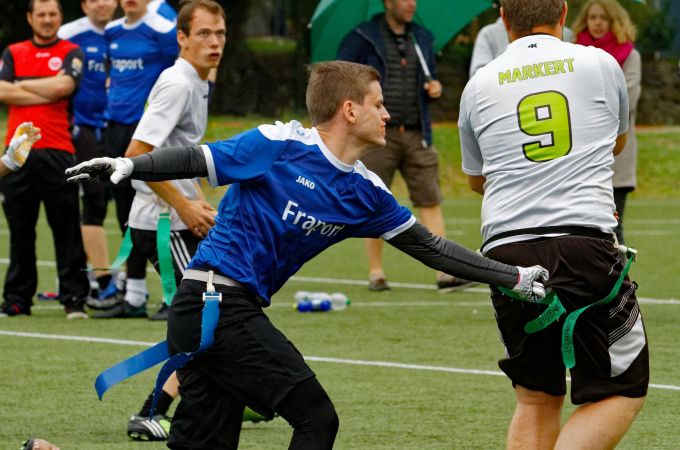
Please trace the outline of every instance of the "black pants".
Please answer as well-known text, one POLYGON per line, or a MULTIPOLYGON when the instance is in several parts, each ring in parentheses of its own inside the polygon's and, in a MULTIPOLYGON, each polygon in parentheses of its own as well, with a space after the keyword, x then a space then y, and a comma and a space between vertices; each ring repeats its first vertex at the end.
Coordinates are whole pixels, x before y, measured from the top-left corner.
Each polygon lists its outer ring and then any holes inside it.
MULTIPOLYGON (((123 157, 131 141, 138 123, 128 125, 115 122, 109 122, 104 137, 104 153, 111 158, 123 157)), ((128 218, 132 203, 136 192, 132 186, 130 180, 126 179, 115 185, 111 185, 112 193, 116 206, 117 218, 122 232, 126 231, 128 218)))
POLYGON ((30 155, 22 169, 0 179, 0 192, 4 196, 3 207, 9 225, 10 235, 10 262, 4 284, 4 299, 8 304, 17 303, 29 309, 37 287, 37 277, 35 244, 36 240, 36 227, 41 203, 44 204, 47 220, 53 235, 59 283, 59 296, 62 303, 84 299, 89 293, 89 283, 85 272, 86 260, 82 242, 79 213, 78 185, 67 183, 64 174, 65 169, 74 165, 75 161, 74 155, 60 150, 44 149, 35 149, 30 155))
MULTIPOLYGON (((82 225, 102 226, 107 212, 107 185, 102 183, 85 182, 81 183, 82 195, 82 225)), ((95 158, 104 156, 103 149, 103 130, 94 127, 86 126, 75 126, 72 133, 74 145, 76 149, 76 160, 79 163, 95 158)))
MULTIPOLYGON (((294 430, 289 449, 332 449, 339 423, 333 404, 296 348, 269 320, 252 295, 240 288, 215 285, 223 297, 214 345, 177 372, 180 385, 180 402, 174 414, 168 445, 172 449, 235 449, 238 445, 244 407, 248 406, 267 417, 272 417, 276 411, 293 426, 294 430)), ((202 295, 206 283, 190 280, 183 280, 170 308, 168 322, 168 341, 171 354, 196 350, 200 341, 202 295)))
MULTIPOLYGON (((127 125, 115 122, 109 122, 105 133, 104 142, 104 151, 107 156, 114 158, 124 156, 125 152, 131 141, 135 131, 137 123, 127 125)), ((123 234, 126 230, 129 214, 136 191, 132 186, 130 180, 126 179, 117 184, 111 186, 111 193, 114 199, 119 226, 123 234)), ((132 277, 128 275, 128 278, 133 278, 144 279, 147 261, 146 257, 133 246, 132 250, 127 260, 127 272, 133 272, 141 275, 137 277, 132 277)))
POLYGON ((635 189, 631 187, 625 187, 623 188, 614 188, 614 198, 617 214, 618 212, 618 222, 617 226, 614 231, 620 244, 625 244, 624 237, 624 217, 626 202, 627 195, 635 189))

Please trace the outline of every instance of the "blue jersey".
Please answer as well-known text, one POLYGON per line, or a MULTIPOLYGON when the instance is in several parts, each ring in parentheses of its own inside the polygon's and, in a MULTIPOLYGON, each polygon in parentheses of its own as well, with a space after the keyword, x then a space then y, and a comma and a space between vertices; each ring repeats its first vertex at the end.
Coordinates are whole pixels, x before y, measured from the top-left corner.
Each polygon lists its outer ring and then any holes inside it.
POLYGON ((104 34, 104 30, 95 27, 87 17, 83 17, 77 20, 64 25, 59 29, 58 36, 62 39, 71 41, 80 47, 84 55, 84 64, 83 73, 76 93, 73 99, 73 115, 75 124, 103 128, 106 122, 105 113, 107 103, 106 82, 107 74, 105 62, 107 58, 107 44, 104 34))
POLYGON ((178 46, 176 38, 176 28, 174 23, 152 12, 147 12, 140 20, 131 25, 126 24, 124 17, 108 24, 105 31, 105 36, 108 43, 108 52, 110 63, 110 84, 107 111, 109 119, 122 124, 132 124, 138 122, 142 116, 148 95, 161 72, 173 64, 178 54, 178 46))
POLYGON ((264 125, 224 141, 203 145, 211 186, 232 184, 219 206, 215 225, 201 243, 188 268, 211 268, 243 284, 253 293, 269 304, 271 296, 306 262, 328 247, 349 237, 391 238, 413 225, 416 219, 407 208, 400 206, 379 178, 358 161, 353 165, 344 164, 332 155, 322 141, 316 129, 305 129, 296 121, 286 124, 264 125))
POLYGON ((162 0, 152 0, 147 6, 147 10, 156 13, 169 20, 176 22, 177 18, 177 13, 166 1, 162 0))

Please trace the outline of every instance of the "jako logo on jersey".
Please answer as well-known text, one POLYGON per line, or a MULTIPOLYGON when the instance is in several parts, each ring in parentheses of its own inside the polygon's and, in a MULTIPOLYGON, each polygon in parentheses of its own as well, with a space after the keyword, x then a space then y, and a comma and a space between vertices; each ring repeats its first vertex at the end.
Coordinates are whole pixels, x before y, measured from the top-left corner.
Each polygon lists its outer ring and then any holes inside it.
POLYGON ((306 231, 305 235, 308 236, 312 233, 318 231, 322 236, 335 237, 346 225, 340 225, 330 224, 316 218, 298 209, 296 209, 299 205, 291 200, 289 200, 281 218, 286 222, 289 216, 294 216, 292 222, 294 225, 298 225, 302 218, 306 218, 300 225, 301 229, 306 231))
POLYGON ((302 184, 304 186, 310 189, 314 189, 315 187, 315 183, 302 176, 298 176, 296 183, 302 184))
POLYGON ((62 59, 57 56, 54 56, 48 60, 48 66, 50 70, 56 71, 62 68, 62 59))
POLYGON ((118 59, 112 58, 112 67, 119 72, 123 72, 127 70, 144 70, 144 62, 141 57, 136 59, 118 59))

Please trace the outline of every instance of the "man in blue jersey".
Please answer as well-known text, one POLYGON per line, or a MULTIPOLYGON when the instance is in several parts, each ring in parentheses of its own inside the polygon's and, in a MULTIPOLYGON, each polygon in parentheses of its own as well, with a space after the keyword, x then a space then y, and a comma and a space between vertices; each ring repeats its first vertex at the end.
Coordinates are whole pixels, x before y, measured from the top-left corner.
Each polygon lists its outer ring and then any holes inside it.
MULTIPOLYGON (((125 16, 109 23, 105 30, 110 68, 110 86, 108 96, 107 113, 109 121, 105 136, 104 152, 111 156, 122 156, 129 145, 137 125, 142 116, 149 93, 162 71, 173 64, 178 54, 176 30, 175 22, 153 12, 146 11, 149 0, 125 0, 120 3, 125 16)), ((127 261, 127 279, 125 297, 131 304, 143 304, 146 299, 146 258, 134 248, 127 261)), ((121 230, 125 230, 135 191, 128 180, 127 182, 114 186, 113 191, 118 220, 121 230)), ((100 308, 115 306, 114 304, 87 302, 90 306, 100 308)), ((147 317, 144 311, 141 317, 147 317)))
POLYGON ((156 13, 169 20, 173 21, 177 21, 177 13, 166 1, 162 0, 151 0, 148 5, 148 11, 156 13))
POLYGON ((181 399, 174 416, 168 446, 173 449, 198 448, 237 448, 243 411, 246 405, 268 418, 277 413, 295 428, 289 449, 331 449, 338 429, 338 418, 330 399, 294 345, 269 321, 262 309, 270 305, 271 297, 306 262, 331 245, 350 237, 379 237, 435 269, 470 279, 507 287, 534 299, 542 297, 547 273, 542 267, 521 268, 498 263, 431 233, 419 223, 408 209, 399 205, 381 180, 357 160, 361 151, 370 146, 385 145, 385 126, 390 117, 383 104, 378 72, 371 67, 349 62, 333 61, 313 66, 307 91, 307 105, 314 127, 306 130, 298 121, 263 125, 227 140, 196 147, 166 148, 133 158, 104 158, 83 163, 66 171, 72 181, 87 179, 117 182, 129 177, 151 181, 206 175, 212 185, 232 184, 220 205, 214 228, 210 230, 191 261, 172 304, 168 320, 168 343, 171 353, 196 350, 201 332, 201 297, 210 278, 222 297, 214 345, 178 371, 181 399))
MULTIPOLYGON (((107 72, 105 65, 107 44, 104 35, 104 28, 111 20, 117 5, 116 0, 81 0, 81 7, 86 16, 62 26, 57 35, 62 39, 69 40, 80 47, 85 57, 82 78, 72 104, 74 125, 72 130, 73 142, 76 149, 76 158, 80 162, 103 156, 103 135, 106 123, 105 115, 107 94, 106 89, 107 72)), ((82 186, 82 202, 81 229, 85 251, 90 265, 95 268, 107 268, 109 264, 108 248, 103 223, 107 208, 107 197, 105 185, 85 183, 82 186)), ((95 270, 100 299, 110 298, 116 294, 116 287, 109 270, 95 270)))

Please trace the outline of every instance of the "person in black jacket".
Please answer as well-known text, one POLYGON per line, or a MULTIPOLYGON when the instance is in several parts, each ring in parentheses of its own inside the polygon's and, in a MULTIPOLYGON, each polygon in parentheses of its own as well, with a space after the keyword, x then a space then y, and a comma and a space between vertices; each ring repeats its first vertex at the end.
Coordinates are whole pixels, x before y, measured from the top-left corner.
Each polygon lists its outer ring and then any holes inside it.
MULTIPOLYGON (((442 92, 441 83, 435 79, 435 63, 432 32, 413 22, 416 6, 416 0, 384 0, 385 13, 376 15, 369 21, 361 24, 347 35, 340 46, 338 59, 364 64, 374 67, 381 75, 385 104, 392 117, 387 126, 387 144, 385 148, 377 147, 369 149, 361 154, 360 160, 389 187, 398 168, 406 182, 413 205, 420 210, 420 219, 435 235, 445 236, 444 222, 440 205, 443 199, 439 184, 439 171, 437 150, 432 146, 432 137, 429 102, 440 97, 442 92), (419 61, 417 46, 424 57, 419 61)), ((366 245, 369 261, 369 291, 383 291, 389 289, 382 265, 382 241, 374 239, 366 239, 366 245)), ((440 272, 437 276, 437 286, 442 291, 450 291, 470 286, 471 282, 449 276, 440 272)))

